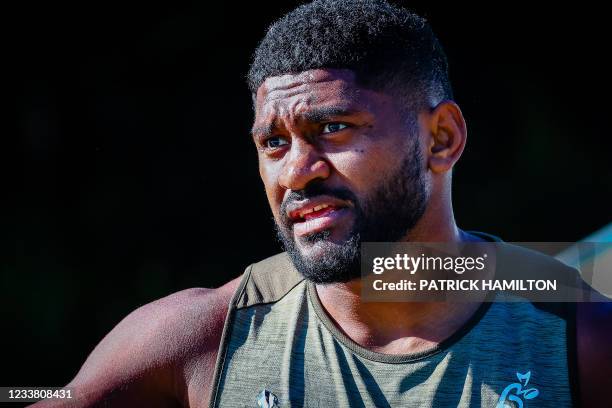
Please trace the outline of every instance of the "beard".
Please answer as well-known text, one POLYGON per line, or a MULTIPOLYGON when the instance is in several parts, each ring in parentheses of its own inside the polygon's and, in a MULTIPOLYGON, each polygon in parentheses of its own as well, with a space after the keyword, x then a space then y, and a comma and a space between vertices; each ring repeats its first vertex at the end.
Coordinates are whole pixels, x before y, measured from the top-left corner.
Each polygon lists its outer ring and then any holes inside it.
POLYGON ((403 159, 399 169, 381 182, 373 192, 360 202, 350 190, 342 188, 330 188, 325 186, 323 181, 313 181, 303 190, 291 192, 281 206, 281 223, 275 222, 277 236, 298 271, 309 281, 322 284, 346 282, 361 276, 361 253, 360 248, 362 242, 396 242, 402 239, 416 224, 424 213, 428 197, 422 170, 423 160, 417 138, 412 144, 412 151, 403 159), (286 206, 292 201, 316 197, 324 194, 354 203, 355 220, 347 238, 341 242, 335 242, 330 239, 331 231, 316 232, 301 239, 309 245, 316 245, 319 249, 316 256, 305 256, 298 247, 295 241, 291 222, 286 215, 286 206))

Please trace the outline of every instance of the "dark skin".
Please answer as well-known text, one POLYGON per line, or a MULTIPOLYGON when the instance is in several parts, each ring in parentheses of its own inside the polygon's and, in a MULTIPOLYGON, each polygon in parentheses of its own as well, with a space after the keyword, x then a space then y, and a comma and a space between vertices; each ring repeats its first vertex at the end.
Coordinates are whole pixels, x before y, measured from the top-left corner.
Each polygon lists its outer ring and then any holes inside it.
MULTIPOLYGON (((253 138, 258 150, 260 172, 274 217, 279 221, 281 204, 291 190, 300 190, 314 180, 349 189, 360 199, 365 197, 383 177, 397 169, 407 146, 407 129, 399 112, 398 101, 387 93, 363 89, 356 84, 352 72, 343 70, 314 70, 299 74, 268 78, 257 92, 253 138)), ((106 336, 90 355, 77 375, 69 384, 76 398, 72 401, 39 402, 36 407, 92 407, 109 400, 110 406, 203 407, 208 405, 214 366, 228 303, 238 284, 238 278, 217 289, 188 289, 144 306, 130 314, 106 336)), ((478 303, 450 307, 445 303, 377 304, 362 304, 358 301, 359 285, 357 281, 318 287, 317 291, 323 305, 332 319, 356 343, 375 351, 392 354, 416 352, 431 348, 452 334, 474 313, 478 303)), ((430 197, 425 212, 415 227, 406 234, 406 239, 418 241, 458 241, 472 239, 456 227, 451 204, 451 170, 461 155, 466 141, 466 125, 459 108, 453 101, 430 101, 431 109, 418 113, 418 134, 424 159, 423 170, 430 197)), ((612 384, 611 309, 602 304, 578 304, 578 366, 584 407, 600 406, 612 384)), ((339 212, 324 226, 315 222, 292 229, 298 248, 306 258, 316 259, 321 247, 303 240, 303 234, 323 227, 330 230, 330 239, 339 242, 346 236, 354 219, 350 203, 337 204, 339 212)))
MULTIPOLYGON (((358 88, 353 73, 345 70, 312 70, 297 76, 289 75, 268 79, 260 89, 256 99, 257 113, 252 133, 259 153, 260 172, 276 222, 281 222, 280 209, 289 192, 303 190, 310 182, 322 181, 331 188, 347 188, 361 201, 390 174, 395 174, 403 160, 415 160, 406 156, 410 142, 409 129, 394 98, 387 94, 358 88)), ((379 352, 391 354, 415 353, 433 347, 461 327, 478 307, 478 303, 398 303, 384 304, 360 302, 360 280, 318 287, 318 294, 325 308, 340 328, 359 344, 379 352)), ((422 164, 431 198, 427 209, 417 224, 405 238, 417 242, 440 241, 458 241, 463 238, 454 221, 450 199, 450 170, 465 147, 466 127, 461 112, 455 103, 448 101, 439 105, 436 111, 419 115, 421 144, 425 160, 422 164)), ((345 240, 356 218, 350 202, 341 208, 341 214, 325 225, 333 242, 345 240)), ((320 245, 309 243, 299 234, 320 230, 314 221, 312 229, 295 221, 293 238, 303 256, 315 262, 321 250, 320 245)), ((335 207, 334 201, 324 197, 315 202, 335 207)))

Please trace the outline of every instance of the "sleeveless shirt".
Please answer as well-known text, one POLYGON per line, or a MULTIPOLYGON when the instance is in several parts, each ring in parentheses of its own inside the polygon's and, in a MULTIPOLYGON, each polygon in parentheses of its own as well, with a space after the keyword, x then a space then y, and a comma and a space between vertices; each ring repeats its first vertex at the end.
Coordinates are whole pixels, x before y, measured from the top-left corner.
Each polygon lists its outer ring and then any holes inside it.
MULTIPOLYGON (((258 397, 268 401, 271 407, 500 407, 508 406, 569 407, 577 403, 575 340, 575 307, 572 303, 484 302, 462 328, 432 349, 416 354, 390 355, 368 350, 348 338, 332 321, 318 299, 315 285, 305 280, 293 266, 287 254, 282 253, 248 267, 230 303, 216 363, 210 407, 258 407, 258 397)), ((505 243, 499 261, 512 256, 512 265, 522 265, 525 269, 541 267, 567 268, 552 258, 534 256, 530 251, 505 243)), ((482 233, 472 233, 491 240, 496 238, 482 233)))

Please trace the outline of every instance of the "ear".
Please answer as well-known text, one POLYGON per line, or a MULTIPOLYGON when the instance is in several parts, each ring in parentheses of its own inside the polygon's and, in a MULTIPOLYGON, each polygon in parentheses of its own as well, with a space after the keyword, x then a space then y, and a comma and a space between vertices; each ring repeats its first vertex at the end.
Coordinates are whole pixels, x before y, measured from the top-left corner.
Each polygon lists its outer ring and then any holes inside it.
POLYGON ((467 136, 467 130, 465 120, 459 107, 454 101, 446 100, 441 102, 430 112, 427 120, 428 122, 430 140, 428 146, 428 165, 432 172, 437 173, 443 173, 449 171, 458 160, 464 149, 467 136))

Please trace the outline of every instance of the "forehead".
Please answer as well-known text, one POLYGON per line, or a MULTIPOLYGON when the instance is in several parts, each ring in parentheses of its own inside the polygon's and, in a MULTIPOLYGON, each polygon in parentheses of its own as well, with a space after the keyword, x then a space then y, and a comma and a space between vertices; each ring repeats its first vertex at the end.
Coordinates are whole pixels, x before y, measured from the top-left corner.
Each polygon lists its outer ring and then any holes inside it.
POLYGON ((367 92, 356 85, 354 73, 349 70, 317 69, 302 72, 297 74, 289 74, 267 78, 257 91, 255 104, 256 118, 266 117, 272 114, 278 115, 297 114, 304 111, 313 106, 319 106, 332 105, 336 106, 343 105, 347 107, 362 104, 367 92))

